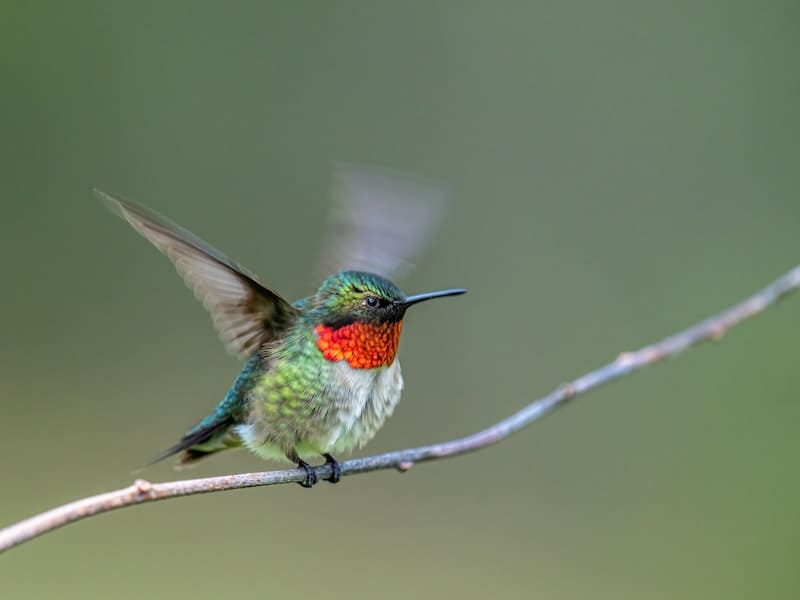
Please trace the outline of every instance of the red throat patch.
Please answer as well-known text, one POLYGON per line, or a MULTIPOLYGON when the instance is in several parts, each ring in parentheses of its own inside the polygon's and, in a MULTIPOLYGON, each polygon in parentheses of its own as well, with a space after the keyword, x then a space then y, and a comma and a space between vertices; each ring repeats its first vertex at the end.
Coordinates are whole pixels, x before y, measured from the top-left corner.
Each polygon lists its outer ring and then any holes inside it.
POLYGON ((327 360, 332 361, 346 360, 352 368, 367 369, 391 365, 394 360, 396 354, 402 327, 402 321, 387 323, 352 323, 335 329, 321 324, 314 328, 318 336, 317 346, 327 360))

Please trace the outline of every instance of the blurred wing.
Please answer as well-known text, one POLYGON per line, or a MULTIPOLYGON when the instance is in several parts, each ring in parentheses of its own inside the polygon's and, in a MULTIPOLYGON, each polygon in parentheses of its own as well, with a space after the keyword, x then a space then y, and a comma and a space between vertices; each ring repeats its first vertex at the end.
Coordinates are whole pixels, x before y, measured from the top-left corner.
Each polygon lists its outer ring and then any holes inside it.
POLYGON ((450 190, 444 184, 385 169, 345 164, 335 164, 327 241, 323 247, 323 276, 346 269, 372 272, 391 278, 406 275, 414 265, 413 258, 421 252, 440 225, 450 190))
POLYGON ((180 275, 211 314, 215 326, 228 351, 244 358, 256 351, 262 343, 271 339, 298 311, 279 296, 267 288, 255 277, 187 230, 143 206, 111 196, 99 190, 95 190, 96 194, 115 212, 152 243, 172 261, 180 275))

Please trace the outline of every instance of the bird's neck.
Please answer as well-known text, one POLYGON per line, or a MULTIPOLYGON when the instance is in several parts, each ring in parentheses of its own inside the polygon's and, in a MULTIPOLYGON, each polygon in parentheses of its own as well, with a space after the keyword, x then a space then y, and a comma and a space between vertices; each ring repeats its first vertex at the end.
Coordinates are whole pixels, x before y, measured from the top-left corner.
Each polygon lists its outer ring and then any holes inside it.
POLYGON ((355 322, 335 328, 321 324, 317 325, 315 329, 317 336, 317 347, 325 358, 330 361, 337 361, 346 360, 351 368, 362 369, 369 369, 391 365, 395 359, 403 321, 376 323, 355 322))

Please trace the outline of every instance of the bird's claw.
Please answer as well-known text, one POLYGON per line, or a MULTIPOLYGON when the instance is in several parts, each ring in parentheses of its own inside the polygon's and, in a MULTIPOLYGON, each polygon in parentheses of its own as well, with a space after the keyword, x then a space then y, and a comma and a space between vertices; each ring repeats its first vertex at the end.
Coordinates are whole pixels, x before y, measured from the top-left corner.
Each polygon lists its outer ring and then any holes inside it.
POLYGON ((326 460, 326 464, 331 466, 331 475, 325 480, 334 484, 339 482, 341 478, 341 469, 339 464, 337 460, 329 453, 322 454, 326 460))
POLYGON ((302 487, 307 488, 311 488, 317 483, 318 479, 315 471, 313 467, 303 460, 298 460, 298 468, 304 470, 306 474, 305 480, 298 482, 302 487))

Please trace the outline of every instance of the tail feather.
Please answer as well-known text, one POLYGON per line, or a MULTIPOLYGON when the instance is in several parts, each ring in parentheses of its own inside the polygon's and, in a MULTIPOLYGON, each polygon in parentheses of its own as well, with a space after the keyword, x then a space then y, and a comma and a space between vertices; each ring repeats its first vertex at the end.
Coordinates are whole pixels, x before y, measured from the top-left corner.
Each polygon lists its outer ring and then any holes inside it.
POLYGON ((149 462, 150 466, 172 456, 181 453, 179 464, 186 464, 195 461, 212 452, 198 449, 193 449, 193 447, 207 442, 233 424, 233 417, 227 417, 221 420, 215 421, 207 425, 203 423, 191 430, 185 435, 174 445, 166 449, 149 462))
POLYGON ((214 411, 189 431, 174 445, 166 449, 152 460, 150 465, 174 455, 179 455, 178 466, 188 465, 216 451, 241 446, 241 441, 232 426, 240 421, 246 411, 246 393, 255 381, 254 375, 261 367, 261 357, 255 353, 248 361, 231 388, 214 411))

